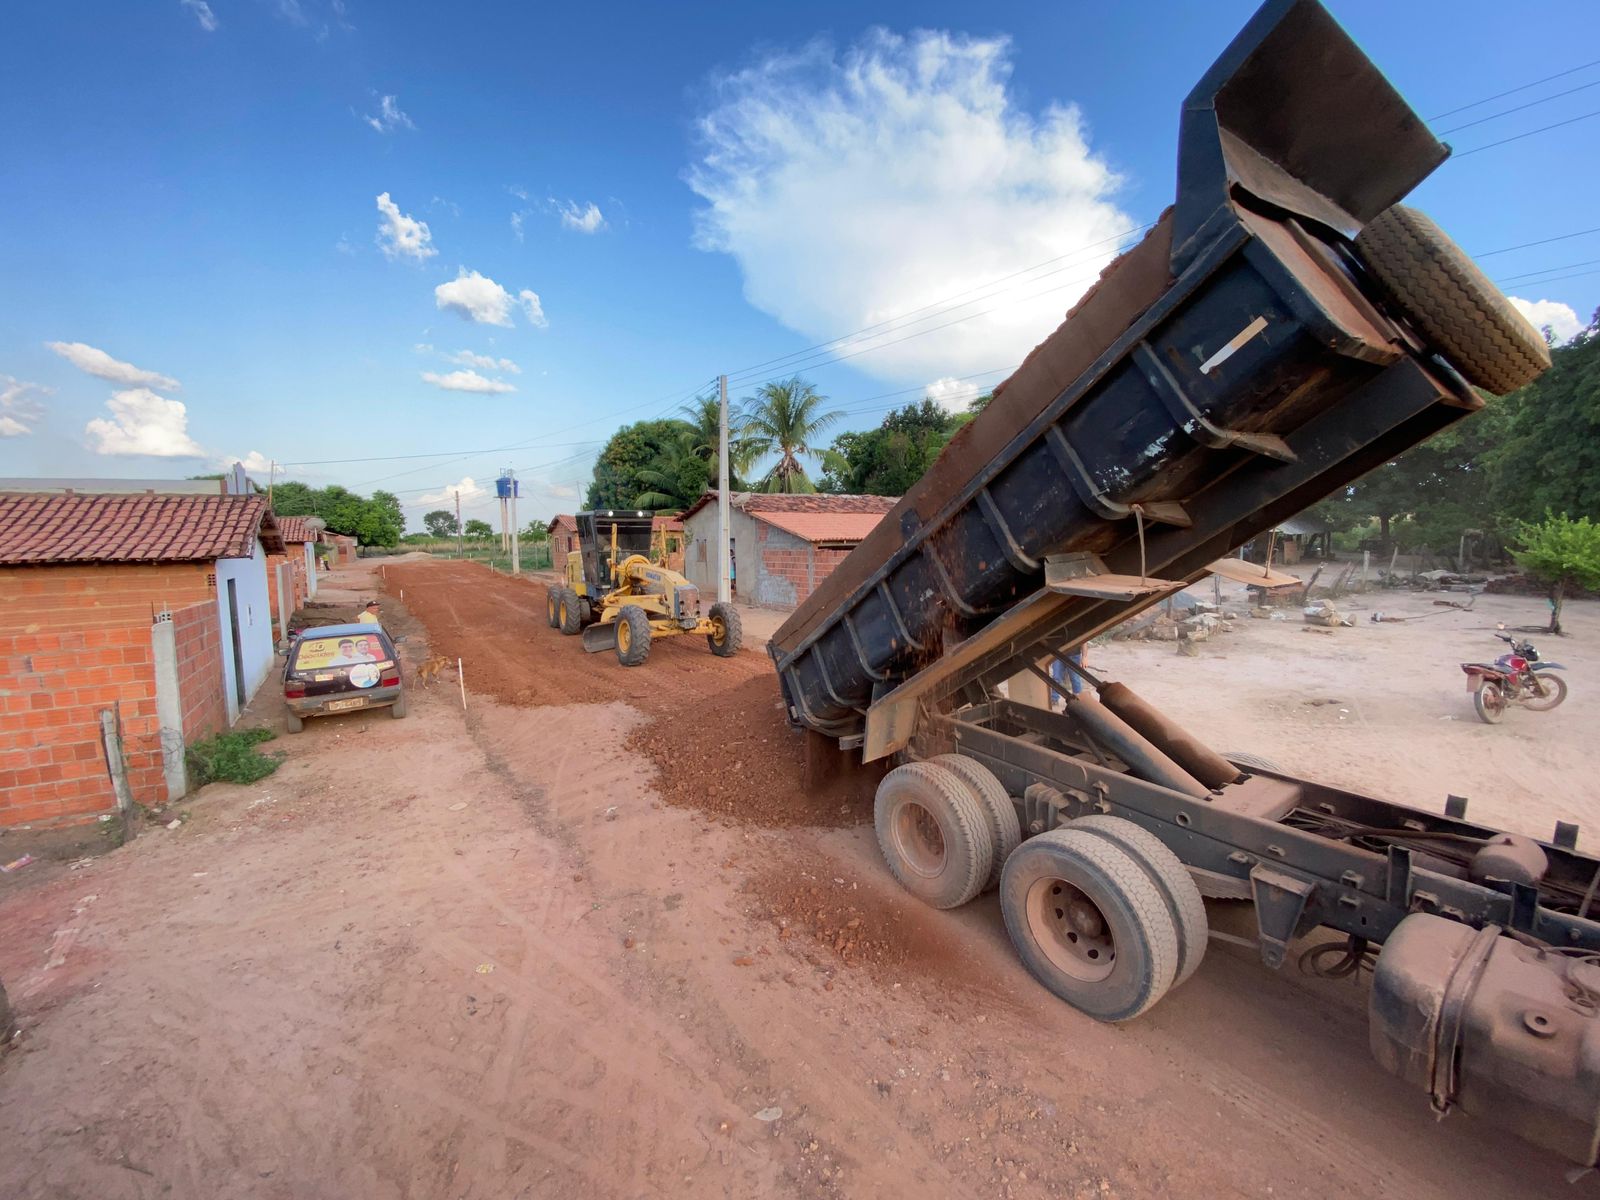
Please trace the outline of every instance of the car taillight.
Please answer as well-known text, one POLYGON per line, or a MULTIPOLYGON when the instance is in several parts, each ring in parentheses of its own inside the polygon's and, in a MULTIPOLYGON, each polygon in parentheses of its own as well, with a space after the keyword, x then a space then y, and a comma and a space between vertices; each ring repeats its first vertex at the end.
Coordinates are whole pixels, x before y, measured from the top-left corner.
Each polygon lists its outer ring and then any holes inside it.
POLYGON ((285 684, 284 693, 286 699, 300 699, 305 697, 306 691, 304 683, 294 682, 285 684))
POLYGON ((400 672, 396 669, 382 675, 380 682, 380 686, 398 686, 401 681, 400 672))

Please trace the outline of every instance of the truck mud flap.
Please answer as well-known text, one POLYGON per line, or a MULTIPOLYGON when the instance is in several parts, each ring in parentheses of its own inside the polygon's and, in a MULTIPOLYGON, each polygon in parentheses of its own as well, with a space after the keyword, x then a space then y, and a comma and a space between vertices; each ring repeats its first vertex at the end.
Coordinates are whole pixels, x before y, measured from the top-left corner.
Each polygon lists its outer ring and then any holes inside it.
POLYGON ((594 653, 616 649, 616 626, 614 622, 606 622, 589 626, 582 631, 581 637, 583 649, 589 653, 594 653))

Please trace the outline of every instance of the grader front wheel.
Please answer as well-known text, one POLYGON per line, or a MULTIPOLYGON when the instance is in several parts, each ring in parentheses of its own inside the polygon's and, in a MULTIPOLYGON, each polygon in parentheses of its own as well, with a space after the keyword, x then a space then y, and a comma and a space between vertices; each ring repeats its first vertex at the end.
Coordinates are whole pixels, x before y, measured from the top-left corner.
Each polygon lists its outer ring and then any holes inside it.
POLYGON ((650 653, 651 632, 648 615, 639 606, 629 605, 621 609, 616 619, 616 650, 618 661, 622 666, 629 667, 642 665, 650 653))
POLYGON ((708 617, 711 628, 707 635, 708 644, 713 654, 722 657, 731 657, 737 653, 742 643, 742 624, 739 612, 730 604, 719 602, 712 605, 708 617))

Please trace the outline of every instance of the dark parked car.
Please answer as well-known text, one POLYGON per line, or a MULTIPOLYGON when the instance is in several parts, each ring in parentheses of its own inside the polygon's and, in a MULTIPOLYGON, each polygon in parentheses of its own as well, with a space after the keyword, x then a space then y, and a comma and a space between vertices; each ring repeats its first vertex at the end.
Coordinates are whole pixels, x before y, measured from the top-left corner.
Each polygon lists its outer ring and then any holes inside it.
POLYGON ((306 717, 389 706, 391 717, 404 718, 407 708, 398 656, 392 639, 378 626, 369 622, 307 628, 289 649, 283 680, 288 732, 300 732, 306 717))

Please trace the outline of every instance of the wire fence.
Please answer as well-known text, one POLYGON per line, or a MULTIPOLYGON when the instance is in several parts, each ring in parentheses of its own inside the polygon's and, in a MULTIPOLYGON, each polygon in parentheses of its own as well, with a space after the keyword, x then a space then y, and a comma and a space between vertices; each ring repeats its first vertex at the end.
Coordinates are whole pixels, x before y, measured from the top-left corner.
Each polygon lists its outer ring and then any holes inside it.
MULTIPOLYGON (((480 562, 497 571, 510 574, 512 562, 509 552, 502 550, 498 541, 467 541, 459 545, 455 539, 434 539, 436 540, 408 542, 392 548, 362 547, 360 551, 361 557, 384 557, 420 552, 436 557, 480 562)), ((522 543, 519 549, 520 565, 523 572, 549 570, 552 566, 551 544, 547 542, 522 543)))

